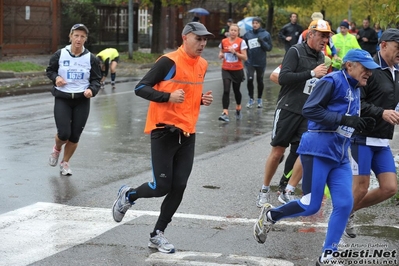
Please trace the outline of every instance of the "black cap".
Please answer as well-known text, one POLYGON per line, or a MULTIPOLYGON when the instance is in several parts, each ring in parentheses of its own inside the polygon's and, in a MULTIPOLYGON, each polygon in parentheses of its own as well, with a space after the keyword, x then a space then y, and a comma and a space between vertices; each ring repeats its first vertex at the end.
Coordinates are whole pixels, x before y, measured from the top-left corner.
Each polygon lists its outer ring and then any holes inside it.
POLYGON ((234 19, 230 18, 226 21, 229 22, 233 22, 233 20, 234 19))
POLYGON ((399 42, 399 29, 394 28, 390 28, 386 30, 385 30, 382 34, 380 38, 379 43, 383 42, 381 41, 387 41, 385 42, 392 41, 399 42))
POLYGON ((261 18, 259 17, 255 17, 254 16, 253 21, 258 21, 256 22, 262 23, 263 22, 261 18))
POLYGON ((80 23, 81 24, 77 24, 73 25, 70 31, 71 34, 74 30, 82 30, 86 32, 86 34, 89 34, 89 30, 88 29, 85 25, 80 23))

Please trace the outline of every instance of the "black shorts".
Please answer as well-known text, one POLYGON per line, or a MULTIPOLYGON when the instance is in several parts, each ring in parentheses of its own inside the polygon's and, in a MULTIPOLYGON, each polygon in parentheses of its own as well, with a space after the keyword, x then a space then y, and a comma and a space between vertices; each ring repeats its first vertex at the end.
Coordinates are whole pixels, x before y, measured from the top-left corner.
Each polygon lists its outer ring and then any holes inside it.
POLYGON ((119 63, 119 56, 117 57, 115 57, 111 62, 115 61, 115 62, 119 63))
POLYGON ((276 109, 274 116, 273 124, 272 139, 270 144, 274 147, 276 146, 287 147, 292 143, 299 143, 300 140, 303 133, 307 131, 307 120, 302 115, 298 114, 282 109, 276 109))
POLYGON ((245 76, 244 71, 243 69, 239 70, 228 70, 222 69, 222 79, 227 79, 232 80, 232 82, 236 83, 240 83, 244 81, 245 80, 245 76))

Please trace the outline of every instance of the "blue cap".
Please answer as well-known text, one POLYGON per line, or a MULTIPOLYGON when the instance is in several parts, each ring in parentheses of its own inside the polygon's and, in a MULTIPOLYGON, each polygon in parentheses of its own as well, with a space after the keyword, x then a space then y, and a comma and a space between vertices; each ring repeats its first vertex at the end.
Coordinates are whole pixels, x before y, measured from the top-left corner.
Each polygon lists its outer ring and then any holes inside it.
POLYGON ((340 28, 342 26, 348 28, 349 30, 349 23, 346 21, 342 21, 340 24, 340 28))
POLYGON ((358 62, 362 64, 365 68, 370 69, 376 69, 381 67, 376 63, 374 61, 369 52, 366 51, 361 49, 352 49, 347 52, 343 59, 343 63, 345 63, 349 61, 352 62, 358 62))

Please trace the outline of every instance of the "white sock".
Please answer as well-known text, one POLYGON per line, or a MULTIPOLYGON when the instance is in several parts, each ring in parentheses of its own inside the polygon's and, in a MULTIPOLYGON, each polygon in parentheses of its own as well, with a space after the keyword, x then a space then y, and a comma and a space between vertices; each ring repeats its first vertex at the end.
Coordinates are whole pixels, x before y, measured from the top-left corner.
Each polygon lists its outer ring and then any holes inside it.
POLYGON ((266 214, 268 220, 269 219, 271 221, 273 221, 273 219, 272 219, 270 211, 269 210, 266 214))
POLYGON ((295 191, 295 187, 291 186, 293 185, 287 184, 286 189, 287 190, 294 192, 295 191))
POLYGON ((262 190, 269 191, 270 190, 270 186, 268 186, 262 185, 262 190))

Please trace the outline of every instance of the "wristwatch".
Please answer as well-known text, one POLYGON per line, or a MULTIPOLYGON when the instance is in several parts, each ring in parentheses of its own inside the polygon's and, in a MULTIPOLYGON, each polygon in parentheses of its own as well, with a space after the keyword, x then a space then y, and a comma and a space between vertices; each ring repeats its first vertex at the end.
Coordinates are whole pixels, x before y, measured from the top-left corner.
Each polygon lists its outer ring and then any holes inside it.
POLYGON ((310 71, 312 78, 316 76, 315 72, 312 70, 311 69, 311 73, 310 71))

